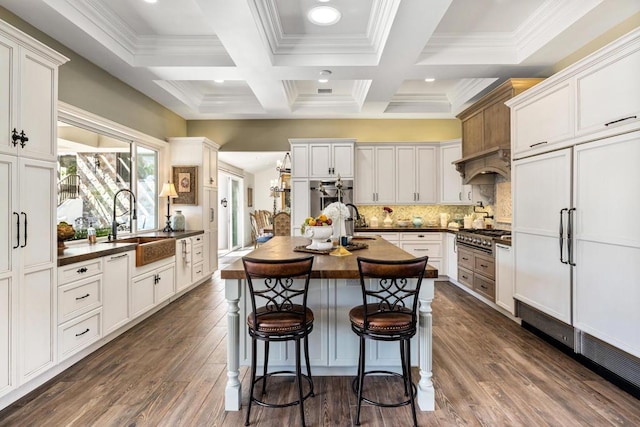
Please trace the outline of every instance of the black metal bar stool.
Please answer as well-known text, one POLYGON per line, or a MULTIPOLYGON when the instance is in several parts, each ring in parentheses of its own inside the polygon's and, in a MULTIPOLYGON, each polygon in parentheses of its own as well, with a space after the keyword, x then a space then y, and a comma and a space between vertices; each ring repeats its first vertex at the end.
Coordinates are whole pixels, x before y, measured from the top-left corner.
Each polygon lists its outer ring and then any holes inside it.
POLYGON ((247 318, 248 331, 252 341, 251 382, 245 425, 249 425, 251 406, 254 402, 262 406, 279 408, 299 405, 303 427, 305 425, 303 401, 314 394, 309 360, 308 337, 313 328, 314 314, 307 306, 308 288, 314 256, 304 258, 281 260, 266 260, 243 257, 243 262, 250 294, 252 311, 247 318), (262 382, 262 395, 266 394, 267 379, 272 376, 285 374, 294 374, 298 391, 298 400, 284 403, 267 402, 253 396, 256 383, 262 382), (269 342, 295 341, 295 351, 296 367, 295 371, 280 371, 268 373, 269 342), (256 379, 257 353, 257 340, 265 342, 263 375, 256 379), (302 374, 300 348, 301 340, 303 341, 307 374, 302 374), (309 391, 303 394, 302 378, 308 383, 309 391), (257 305, 256 300, 262 303, 257 305))
POLYGON ((359 351, 358 374, 351 384, 358 400, 355 424, 360 426, 360 413, 362 401, 376 406, 387 407, 411 406, 414 425, 417 426, 415 402, 416 387, 411 380, 411 362, 410 339, 417 333, 417 322, 418 296, 428 257, 397 261, 379 260, 357 257, 363 300, 363 305, 352 308, 349 314, 352 329, 360 338, 359 351), (365 339, 384 341, 399 341, 402 375, 390 371, 378 370, 366 371, 365 362, 365 339), (369 374, 393 376, 402 378, 406 400, 390 403, 382 403, 363 396, 364 379, 369 374), (377 283, 369 285, 367 279, 374 279, 377 283))

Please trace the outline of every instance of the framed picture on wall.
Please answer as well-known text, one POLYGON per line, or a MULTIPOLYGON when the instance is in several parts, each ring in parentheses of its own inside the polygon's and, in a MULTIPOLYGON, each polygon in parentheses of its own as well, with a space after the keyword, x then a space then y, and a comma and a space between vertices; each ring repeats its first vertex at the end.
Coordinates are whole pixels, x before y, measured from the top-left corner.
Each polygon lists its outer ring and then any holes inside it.
POLYGON ((253 188, 249 187, 247 189, 247 206, 249 207, 253 207, 253 188))
POLYGON ((197 166, 172 166, 172 175, 178 197, 172 200, 174 205, 180 204, 187 205, 197 205, 197 166))

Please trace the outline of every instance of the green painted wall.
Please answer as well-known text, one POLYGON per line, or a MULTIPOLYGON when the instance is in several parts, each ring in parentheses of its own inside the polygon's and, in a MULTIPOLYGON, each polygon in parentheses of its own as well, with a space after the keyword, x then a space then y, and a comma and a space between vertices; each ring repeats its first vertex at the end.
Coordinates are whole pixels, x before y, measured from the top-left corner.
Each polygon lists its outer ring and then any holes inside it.
POLYGON ((169 136, 186 136, 187 123, 184 119, 143 94, 132 88, 123 82, 24 21, 4 8, 0 7, 0 19, 5 21, 69 58, 71 60, 59 68, 59 100, 159 139, 164 139, 169 136))
POLYGON ((221 145, 221 151, 289 151, 289 138, 354 138, 359 142, 412 142, 449 140, 461 137, 461 122, 457 119, 440 119, 436 120, 414 119, 283 119, 279 120, 189 120, 187 130, 188 136, 204 136, 221 145))

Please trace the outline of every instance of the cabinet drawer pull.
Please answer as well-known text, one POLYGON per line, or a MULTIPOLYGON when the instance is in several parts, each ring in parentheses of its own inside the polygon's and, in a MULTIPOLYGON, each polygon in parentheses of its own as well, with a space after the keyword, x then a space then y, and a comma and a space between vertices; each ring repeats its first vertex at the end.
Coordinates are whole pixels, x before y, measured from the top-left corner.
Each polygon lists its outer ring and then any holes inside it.
POLYGON ((128 256, 128 254, 121 254, 123 255, 112 256, 109 261, 118 259, 123 258, 128 256))
POLYGON ((609 125, 624 121, 631 119, 636 119, 637 117, 638 116, 634 115, 632 116, 631 116, 623 118, 606 123, 605 122, 605 126, 609 126, 609 125))
POLYGON ((488 289, 487 286, 483 285, 481 285, 479 286, 483 289, 488 289))
POLYGON ((86 298, 90 296, 90 295, 88 292, 86 295, 79 297, 74 298, 77 300, 81 300, 86 298))
POLYGON ((429 251, 429 249, 427 248, 416 248, 413 250, 418 251, 429 251))
POLYGON ((77 337, 81 336, 89 332, 90 330, 89 328, 85 328, 87 329, 83 331, 83 332, 75 334, 76 338, 77 337))
POLYGON ((463 257, 461 258, 465 261, 469 261, 469 258, 463 257))
POLYGON ((466 275, 462 275, 462 278, 465 279, 469 279, 466 275))
POLYGON ((82 267, 77 270, 77 273, 81 274, 84 273, 85 273, 89 270, 85 267, 82 267))
POLYGON ((480 264, 480 267, 484 268, 488 268, 488 265, 480 264))
POLYGON ((531 145, 530 144, 530 148, 532 148, 539 145, 547 144, 549 142, 545 141, 540 142, 536 143, 535 143, 531 145))
POLYGON ((425 238, 425 235, 419 234, 421 235, 416 236, 419 238, 425 238))

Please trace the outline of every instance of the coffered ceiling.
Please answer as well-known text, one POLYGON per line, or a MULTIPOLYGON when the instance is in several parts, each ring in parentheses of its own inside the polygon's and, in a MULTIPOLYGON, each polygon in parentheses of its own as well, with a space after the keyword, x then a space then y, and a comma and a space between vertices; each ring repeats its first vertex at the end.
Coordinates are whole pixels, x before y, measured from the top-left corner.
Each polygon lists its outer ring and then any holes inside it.
POLYGON ((640 0, 158 0, 154 4, 141 0, 0 0, 0 5, 186 119, 265 118, 452 118, 478 97, 508 77, 548 77, 551 66, 602 33, 640 10, 640 0), (309 10, 318 6, 330 6, 341 12, 341 19, 334 25, 315 25, 306 18, 309 10), (319 82, 322 70, 330 71, 326 83, 319 82))

